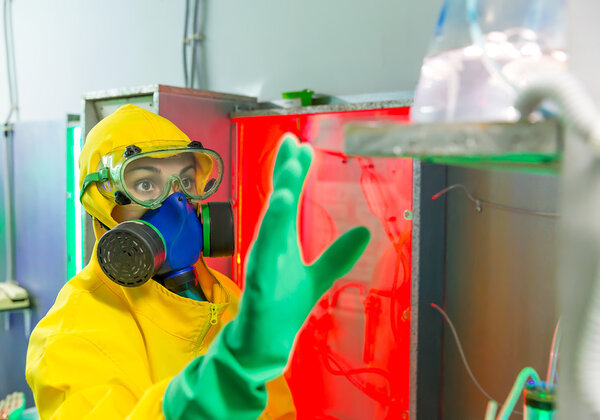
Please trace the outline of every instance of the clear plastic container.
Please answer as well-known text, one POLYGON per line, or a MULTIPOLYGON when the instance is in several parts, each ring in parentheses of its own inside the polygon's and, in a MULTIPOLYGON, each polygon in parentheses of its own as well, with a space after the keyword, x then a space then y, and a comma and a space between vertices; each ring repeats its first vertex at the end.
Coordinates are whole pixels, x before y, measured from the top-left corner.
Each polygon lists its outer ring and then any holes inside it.
POLYGON ((424 61, 411 112, 412 122, 489 121, 515 121, 520 116, 513 106, 518 90, 531 78, 544 73, 559 73, 566 70, 567 56, 565 49, 565 0, 446 0, 439 17, 434 40, 424 61))

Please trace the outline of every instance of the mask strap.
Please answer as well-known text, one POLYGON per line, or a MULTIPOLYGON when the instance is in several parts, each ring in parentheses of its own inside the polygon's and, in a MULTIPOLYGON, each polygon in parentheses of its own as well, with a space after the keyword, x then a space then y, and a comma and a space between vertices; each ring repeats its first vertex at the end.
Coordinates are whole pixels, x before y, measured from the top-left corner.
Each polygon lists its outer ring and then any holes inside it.
POLYGON ((94 182, 103 182, 109 179, 109 168, 102 168, 97 172, 91 173, 85 176, 81 190, 80 195, 80 202, 84 193, 89 185, 94 182))

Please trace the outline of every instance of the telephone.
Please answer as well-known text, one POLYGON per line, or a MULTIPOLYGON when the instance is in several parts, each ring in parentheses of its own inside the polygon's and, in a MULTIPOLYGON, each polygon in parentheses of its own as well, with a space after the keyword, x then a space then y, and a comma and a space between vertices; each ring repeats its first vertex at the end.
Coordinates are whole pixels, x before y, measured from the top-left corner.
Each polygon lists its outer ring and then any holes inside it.
POLYGON ((30 306, 30 302, 28 292, 23 288, 12 282, 4 282, 0 284, 0 311, 7 311, 26 308, 30 306))
POLYGON ((0 420, 16 420, 21 419, 21 417, 25 408, 25 394, 21 392, 15 392, 10 394, 4 399, 0 401, 0 420))

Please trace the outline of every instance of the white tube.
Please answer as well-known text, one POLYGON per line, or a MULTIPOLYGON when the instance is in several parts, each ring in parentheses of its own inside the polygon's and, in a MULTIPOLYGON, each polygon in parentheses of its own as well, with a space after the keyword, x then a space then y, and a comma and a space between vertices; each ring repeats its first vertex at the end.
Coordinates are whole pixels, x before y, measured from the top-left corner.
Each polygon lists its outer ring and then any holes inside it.
POLYGON ((588 316, 585 317, 585 322, 576 365, 577 373, 577 380, 581 392, 585 400, 595 415, 600 416, 600 312, 600 273, 597 273, 595 283, 592 288, 590 300, 588 304, 588 316))
MULTIPOLYGON (((562 111, 561 117, 564 123, 580 134, 589 143, 596 155, 600 157, 600 114, 594 102, 581 85, 574 77, 568 74, 542 77, 529 81, 517 99, 516 107, 521 111, 521 115, 524 120, 544 99, 551 99, 559 105, 562 111)), ((592 287, 587 313, 583 318, 585 322, 576 362, 576 379, 584 400, 595 415, 600 415, 600 270, 596 275, 595 283, 592 287)))
POLYGON ((496 401, 490 400, 489 399, 487 406, 484 420, 494 420, 497 412, 498 405, 496 401))
POLYGON ((521 113, 521 118, 526 119, 544 100, 549 99, 553 101, 560 107, 562 112, 560 116, 564 123, 570 126, 584 137, 590 144, 596 154, 600 156, 600 115, 595 104, 579 82, 568 73, 543 76, 530 80, 519 94, 516 101, 515 106, 521 113))

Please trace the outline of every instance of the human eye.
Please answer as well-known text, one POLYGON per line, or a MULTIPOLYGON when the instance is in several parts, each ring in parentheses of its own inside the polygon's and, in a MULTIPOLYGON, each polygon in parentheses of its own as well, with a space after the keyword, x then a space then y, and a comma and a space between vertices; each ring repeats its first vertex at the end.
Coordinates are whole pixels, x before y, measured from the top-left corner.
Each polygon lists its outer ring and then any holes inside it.
POLYGON ((189 189, 193 189, 193 188, 195 185, 195 179, 190 177, 185 177, 182 179, 182 183, 183 187, 189 190, 189 189))
POLYGON ((153 181, 149 179, 140 179, 135 182, 134 185, 135 190, 141 193, 150 193, 154 191, 156 187, 153 181))

